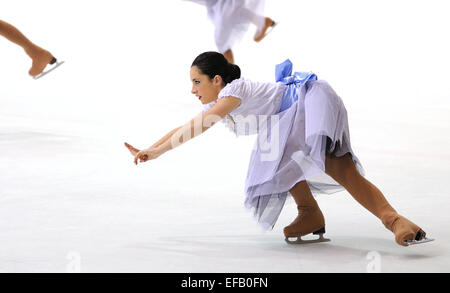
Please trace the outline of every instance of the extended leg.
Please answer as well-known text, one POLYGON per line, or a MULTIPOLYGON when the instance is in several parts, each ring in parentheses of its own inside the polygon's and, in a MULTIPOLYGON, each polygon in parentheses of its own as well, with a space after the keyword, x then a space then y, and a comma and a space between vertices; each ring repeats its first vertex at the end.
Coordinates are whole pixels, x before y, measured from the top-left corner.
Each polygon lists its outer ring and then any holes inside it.
POLYGON ((20 46, 26 50, 34 46, 34 44, 30 41, 16 28, 8 23, 1 20, 0 21, 0 34, 12 42, 20 46))
POLYGON ((425 232, 421 230, 418 226, 400 215, 396 211, 388 202, 380 190, 365 178, 359 174, 353 162, 350 153, 342 157, 336 157, 331 155, 327 155, 325 165, 327 174, 340 184, 364 207, 381 220, 384 225, 395 234, 396 241, 399 245, 408 246, 407 241, 420 240, 425 239, 425 232))
POLYGON ((22 47, 32 60, 32 66, 29 71, 30 76, 36 76, 42 73, 42 72, 48 64, 55 64, 56 60, 51 53, 41 48, 34 44, 21 33, 18 29, 11 25, 1 20, 0 21, 0 34, 12 42, 22 47))

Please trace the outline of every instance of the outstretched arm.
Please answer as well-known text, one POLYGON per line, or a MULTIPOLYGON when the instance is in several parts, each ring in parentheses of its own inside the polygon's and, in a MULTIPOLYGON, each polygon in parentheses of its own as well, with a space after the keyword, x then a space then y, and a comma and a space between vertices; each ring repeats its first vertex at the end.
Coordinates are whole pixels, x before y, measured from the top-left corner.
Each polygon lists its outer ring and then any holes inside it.
POLYGON ((219 100, 213 107, 204 113, 199 114, 187 123, 171 131, 148 149, 142 150, 136 153, 137 150, 131 146, 126 144, 127 147, 134 156, 135 154, 135 164, 156 158, 162 154, 182 144, 206 131, 206 130, 210 128, 218 121, 222 119, 241 103, 241 99, 233 97, 228 97, 219 100))
POLYGON ((182 126, 181 126, 174 129, 168 133, 158 141, 151 146, 150 148, 154 148, 159 146, 165 142, 172 137, 172 135, 178 131, 182 126))

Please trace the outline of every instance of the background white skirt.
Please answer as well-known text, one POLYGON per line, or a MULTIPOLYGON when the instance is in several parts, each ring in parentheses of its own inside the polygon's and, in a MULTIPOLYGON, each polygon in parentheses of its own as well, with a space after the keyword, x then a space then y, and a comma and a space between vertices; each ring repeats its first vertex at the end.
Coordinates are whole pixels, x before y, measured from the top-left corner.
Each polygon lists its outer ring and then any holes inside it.
MULTIPOLYGON (((215 27, 215 42, 219 52, 223 53, 232 48, 235 43, 246 33, 251 22, 248 11, 250 11, 255 14, 263 16, 264 14, 264 0, 187 0, 206 6, 209 18, 213 23, 215 27)), ((262 22, 260 26, 264 25, 262 22)))

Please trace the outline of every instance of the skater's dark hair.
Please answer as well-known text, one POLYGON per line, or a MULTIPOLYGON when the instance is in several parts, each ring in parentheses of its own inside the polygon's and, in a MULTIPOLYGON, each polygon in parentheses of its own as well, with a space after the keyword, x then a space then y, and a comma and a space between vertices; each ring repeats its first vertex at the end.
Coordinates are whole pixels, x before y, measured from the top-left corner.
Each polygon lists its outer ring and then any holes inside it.
POLYGON ((212 79, 217 75, 221 76, 225 84, 227 84, 236 79, 240 78, 241 74, 240 68, 236 65, 228 62, 225 57, 221 54, 217 52, 204 52, 195 58, 191 66, 191 67, 196 66, 202 73, 206 75, 211 79, 212 79))

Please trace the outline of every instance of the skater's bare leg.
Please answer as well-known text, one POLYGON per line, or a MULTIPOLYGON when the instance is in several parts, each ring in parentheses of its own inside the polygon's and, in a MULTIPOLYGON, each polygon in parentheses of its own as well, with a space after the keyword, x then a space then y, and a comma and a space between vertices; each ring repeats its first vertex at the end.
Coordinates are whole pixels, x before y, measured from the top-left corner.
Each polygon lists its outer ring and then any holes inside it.
POLYGON ((44 70, 47 65, 55 62, 56 60, 51 53, 45 50, 34 44, 27 38, 16 28, 8 23, 0 20, 0 34, 12 42, 22 47, 32 60, 32 66, 29 71, 30 76, 35 76, 39 74, 44 70))
MULTIPOLYGON (((302 180, 295 185, 289 191, 292 196, 297 204, 298 214, 297 218, 288 226, 284 228, 284 233, 286 237, 298 237, 306 235, 315 232, 317 232, 325 227, 325 221, 322 213, 315 199, 314 198, 306 181, 302 180)), ((324 233, 325 231, 321 232, 324 233)))
POLYGON ((227 50, 227 51, 223 53, 224 57, 226 58, 229 63, 234 64, 234 57, 231 49, 227 50))
POLYGON ((357 171, 350 154, 341 157, 337 157, 327 154, 325 163, 326 173, 346 189, 359 203, 382 221, 385 226, 395 234, 397 244, 404 246, 408 246, 403 242, 406 240, 413 240, 421 229, 416 225, 398 214, 395 209, 391 206, 382 193, 378 188, 366 179, 357 171))

